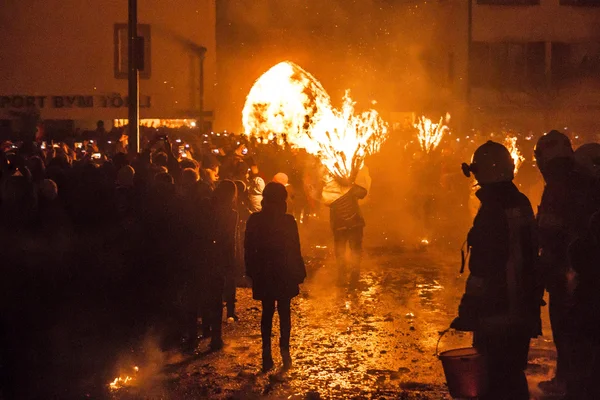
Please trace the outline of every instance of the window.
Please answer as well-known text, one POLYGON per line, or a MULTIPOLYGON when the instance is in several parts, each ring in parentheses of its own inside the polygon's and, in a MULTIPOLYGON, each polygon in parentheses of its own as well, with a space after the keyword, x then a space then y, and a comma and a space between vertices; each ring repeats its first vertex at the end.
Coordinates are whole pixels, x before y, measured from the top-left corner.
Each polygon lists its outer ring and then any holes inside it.
MULTIPOLYGON (((114 46, 115 50, 114 67, 115 78, 120 79, 127 79, 128 75, 128 28, 127 24, 115 24, 114 29, 114 46)), ((143 60, 143 67, 139 72, 140 79, 149 79, 151 74, 151 42, 150 25, 146 24, 138 24, 138 35, 141 39, 140 48, 144 50, 139 54, 143 60)))
POLYGON ((501 43, 473 42, 470 55, 470 81, 472 87, 487 87, 499 90, 505 88, 519 90, 524 90, 530 88, 539 88, 545 84, 545 44, 541 42, 519 43, 501 43))
POLYGON ((0 119, 0 139, 5 140, 5 139, 9 139, 12 133, 12 120, 8 119, 0 119))
POLYGON ((560 5, 571 6, 593 6, 597 7, 600 6, 600 0, 560 0, 560 5))
POLYGON ((477 0, 477 5, 486 5, 509 6, 526 6, 539 5, 541 0, 477 0))
POLYGON ((431 48, 427 51, 423 51, 420 55, 420 62, 430 81, 437 86, 444 87, 450 86, 454 81, 454 54, 450 52, 437 51, 436 49, 431 48))
POLYGON ((552 61, 551 65, 552 71, 552 82, 560 86, 569 83, 574 80, 585 79, 596 79, 600 80, 600 42, 589 42, 587 43, 552 43, 552 61))

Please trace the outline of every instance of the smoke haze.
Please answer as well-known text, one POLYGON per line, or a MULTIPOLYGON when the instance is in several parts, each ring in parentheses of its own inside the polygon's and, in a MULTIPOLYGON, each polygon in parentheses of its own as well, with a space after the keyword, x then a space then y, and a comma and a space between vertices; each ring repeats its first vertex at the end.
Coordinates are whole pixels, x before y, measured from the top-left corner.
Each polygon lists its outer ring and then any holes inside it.
POLYGON ((444 82, 443 70, 446 65, 438 50, 438 32, 441 7, 420 1, 362 0, 358 1, 338 0, 323 1, 289 0, 284 1, 266 0, 222 0, 217 2, 218 14, 219 102, 216 129, 241 130, 241 112, 246 96, 255 80, 272 66, 281 61, 292 60, 319 79, 336 105, 340 104, 345 89, 350 89, 359 109, 369 107, 372 101, 377 101, 376 108, 385 116, 385 112, 435 108, 441 107, 434 103, 436 93, 444 82))

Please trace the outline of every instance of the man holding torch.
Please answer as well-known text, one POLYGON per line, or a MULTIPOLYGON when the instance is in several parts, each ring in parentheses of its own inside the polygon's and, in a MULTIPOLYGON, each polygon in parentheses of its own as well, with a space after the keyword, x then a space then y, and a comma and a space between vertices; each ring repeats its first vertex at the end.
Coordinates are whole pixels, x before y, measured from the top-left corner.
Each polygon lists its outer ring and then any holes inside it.
POLYGON ((370 178, 365 167, 349 178, 343 178, 329 174, 325 175, 322 195, 323 203, 330 208, 330 223, 334 238, 334 248, 338 270, 338 285, 343 286, 348 283, 347 269, 350 268, 350 286, 355 288, 358 283, 360 275, 360 265, 362 254, 362 241, 365 222, 361 212, 359 201, 364 199, 367 195, 370 187, 370 178), (350 247, 350 259, 346 257, 346 248, 350 247))

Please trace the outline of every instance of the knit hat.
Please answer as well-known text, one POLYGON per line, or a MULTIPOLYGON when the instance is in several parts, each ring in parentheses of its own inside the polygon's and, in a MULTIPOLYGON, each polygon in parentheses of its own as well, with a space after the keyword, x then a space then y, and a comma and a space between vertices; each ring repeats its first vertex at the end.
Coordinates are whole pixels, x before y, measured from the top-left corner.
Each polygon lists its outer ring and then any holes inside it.
POLYGON ((289 181, 289 179, 287 175, 284 173, 280 172, 276 174, 273 179, 273 182, 279 183, 284 186, 287 186, 289 181))
POLYGON ((117 177, 117 182, 118 186, 125 187, 129 187, 133 186, 134 182, 135 171, 130 165, 125 165, 118 170, 117 177))
POLYGON ((285 203, 287 199, 288 194, 286 189, 284 185, 280 183, 276 182, 269 182, 265 187, 263 191, 263 203, 285 203))
POLYGON ((48 201, 52 201, 56 199, 58 195, 58 189, 57 185, 53 180, 49 179, 43 179, 39 184, 39 192, 42 197, 48 201))

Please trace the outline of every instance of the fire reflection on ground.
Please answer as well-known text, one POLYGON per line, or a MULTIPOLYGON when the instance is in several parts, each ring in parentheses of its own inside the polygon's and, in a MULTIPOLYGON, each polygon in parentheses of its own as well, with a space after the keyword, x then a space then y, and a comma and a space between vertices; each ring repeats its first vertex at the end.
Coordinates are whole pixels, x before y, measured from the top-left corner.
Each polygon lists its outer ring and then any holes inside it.
MULTIPOLYGON (((457 266, 460 261, 454 255, 436 254, 434 245, 426 251, 369 255, 364 258, 360 286, 354 291, 335 288, 336 275, 335 263, 330 254, 323 258, 308 258, 310 275, 300 295, 293 303, 292 356, 295 364, 290 371, 260 374, 260 304, 252 300, 250 289, 240 289, 238 299, 240 322, 224 325, 225 350, 218 353, 207 352, 207 343, 202 343, 198 354, 179 363, 165 367, 161 373, 164 378, 152 386, 121 389, 115 399, 129 399, 127 392, 139 397, 179 399, 198 398, 262 398, 273 399, 338 398, 361 397, 420 399, 449 399, 441 366, 435 354, 439 333, 447 328, 454 317, 466 277, 458 275, 457 266)), ((530 364, 532 383, 551 374, 552 344, 547 336, 534 342, 530 364)), ((469 334, 447 334, 440 344, 440 351, 471 345, 469 334)), ((281 364, 277 349, 278 333, 276 328, 273 333, 275 362, 281 364)), ((273 327, 278 326, 277 316, 273 327)))

